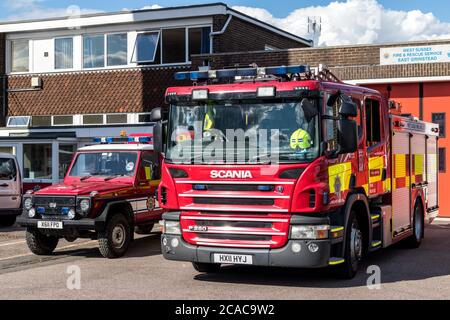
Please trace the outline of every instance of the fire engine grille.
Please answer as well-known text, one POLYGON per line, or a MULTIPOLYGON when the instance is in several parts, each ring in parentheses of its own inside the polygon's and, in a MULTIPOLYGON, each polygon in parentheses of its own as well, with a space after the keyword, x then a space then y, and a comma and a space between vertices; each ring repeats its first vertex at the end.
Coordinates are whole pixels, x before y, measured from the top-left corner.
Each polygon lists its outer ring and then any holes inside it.
POLYGON ((258 199, 236 198, 194 198, 193 201, 196 204, 200 204, 233 205, 260 205, 269 206, 274 205, 274 200, 272 199, 258 199))
POLYGON ((196 225, 200 226, 211 227, 221 227, 242 228, 265 228, 269 229, 272 228, 273 223, 271 222, 265 222, 253 221, 255 222, 249 221, 222 221, 204 220, 201 220, 197 221, 196 225))
MULTIPOLYGON (((236 184, 207 184, 206 186, 206 190, 211 191, 261 191, 260 189, 261 185, 256 185, 236 184)), ((262 186, 267 187, 265 191, 273 191, 275 186, 271 185, 264 185, 262 186)))
POLYGON ((252 235, 232 234, 216 234, 210 233, 212 234, 201 234, 200 238, 211 240, 209 239, 220 240, 233 240, 252 241, 270 241, 272 238, 272 236, 258 235, 252 235))
POLYGON ((61 208, 74 208, 76 204, 76 200, 75 197, 34 197, 33 201, 36 208, 44 208, 45 211, 44 215, 61 215, 61 208))

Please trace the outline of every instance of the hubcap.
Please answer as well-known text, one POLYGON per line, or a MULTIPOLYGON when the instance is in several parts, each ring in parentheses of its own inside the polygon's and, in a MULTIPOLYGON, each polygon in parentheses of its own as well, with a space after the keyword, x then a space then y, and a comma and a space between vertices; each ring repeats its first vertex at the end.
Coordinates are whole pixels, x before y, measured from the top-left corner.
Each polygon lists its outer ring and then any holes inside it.
POLYGON ((113 246, 117 248, 121 248, 123 245, 125 241, 125 229, 123 225, 119 224, 114 227, 112 233, 112 240, 113 246))
POLYGON ((363 245, 362 238, 362 234, 357 224, 353 223, 351 231, 350 245, 351 261, 352 264, 354 268, 354 270, 357 266, 358 261, 361 260, 362 256, 362 249, 363 245))
POLYGON ((421 231, 422 227, 420 211, 418 207, 416 207, 415 212, 415 236, 418 241, 421 239, 422 229, 421 231))

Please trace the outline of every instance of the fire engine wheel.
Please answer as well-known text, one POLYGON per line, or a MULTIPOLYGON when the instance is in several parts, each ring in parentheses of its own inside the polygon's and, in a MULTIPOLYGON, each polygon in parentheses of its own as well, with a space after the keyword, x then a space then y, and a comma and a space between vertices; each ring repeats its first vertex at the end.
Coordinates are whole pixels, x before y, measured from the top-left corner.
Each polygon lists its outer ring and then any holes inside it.
POLYGON ((14 215, 8 215, 4 216, 1 216, 0 219, 0 226, 5 227, 10 227, 14 225, 16 221, 16 216, 14 215))
POLYGON ((202 273, 215 273, 220 271, 221 264, 203 263, 193 262, 192 264, 195 270, 202 273))
POLYGON ((114 214, 109 220, 106 225, 105 229, 99 233, 98 238, 99 245, 99 249, 103 257, 111 259, 116 258, 123 256, 126 252, 131 241, 132 236, 129 224, 127 218, 122 214, 114 214))
POLYGON ((424 222, 422 206, 418 201, 415 206, 414 212, 413 223, 413 235, 406 240, 405 243, 409 248, 418 248, 421 244, 423 236, 424 226, 424 222))
POLYGON ((142 235, 146 235, 151 234, 153 229, 154 225, 153 223, 144 225, 136 226, 135 229, 135 233, 142 235))
POLYGON ((26 239, 27 245, 31 252, 37 255, 49 255, 53 253, 59 242, 59 238, 55 236, 50 236, 42 234, 39 230, 28 228, 26 232, 26 239))
POLYGON ((345 249, 344 262, 336 267, 336 271, 337 277, 345 279, 349 279, 353 278, 356 274, 358 270, 360 261, 362 260, 363 254, 363 246, 364 244, 363 233, 361 230, 356 217, 355 212, 351 212, 349 223, 347 229, 345 244, 345 249))

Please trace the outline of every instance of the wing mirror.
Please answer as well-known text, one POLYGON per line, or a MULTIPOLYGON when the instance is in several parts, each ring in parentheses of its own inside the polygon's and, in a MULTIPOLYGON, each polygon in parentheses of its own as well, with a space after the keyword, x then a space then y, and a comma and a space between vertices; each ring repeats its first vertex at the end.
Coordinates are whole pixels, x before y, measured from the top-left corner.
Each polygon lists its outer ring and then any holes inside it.
POLYGON ((338 92, 338 93, 331 95, 327 102, 328 107, 329 106, 333 106, 339 98, 340 102, 341 100, 341 105, 339 110, 339 114, 344 117, 346 118, 351 117, 356 117, 358 113, 358 108, 357 106, 350 97, 342 93, 338 92))
POLYGON ((161 108, 156 108, 152 110, 150 116, 150 120, 153 122, 157 122, 162 120, 162 113, 161 108))

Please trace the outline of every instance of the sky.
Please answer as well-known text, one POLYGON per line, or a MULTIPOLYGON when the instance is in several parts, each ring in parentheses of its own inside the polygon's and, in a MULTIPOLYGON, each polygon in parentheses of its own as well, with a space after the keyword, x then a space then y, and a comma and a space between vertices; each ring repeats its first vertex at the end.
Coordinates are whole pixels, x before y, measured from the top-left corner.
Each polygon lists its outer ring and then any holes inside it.
MULTIPOLYGON (((300 36, 309 38, 307 17, 321 17, 322 30, 316 45, 322 46, 356 44, 382 43, 400 41, 431 39, 450 38, 450 0, 390 0, 286 0, 235 0, 223 1, 231 7, 300 36)), ((81 9, 81 13, 89 13, 118 11, 128 9, 153 8, 216 2, 221 0, 201 1, 203 0, 106 0, 0 0, 0 21, 30 19, 59 16, 66 16, 68 12, 74 12, 77 6, 81 9)))

